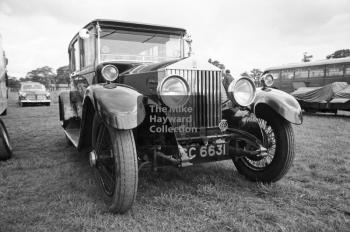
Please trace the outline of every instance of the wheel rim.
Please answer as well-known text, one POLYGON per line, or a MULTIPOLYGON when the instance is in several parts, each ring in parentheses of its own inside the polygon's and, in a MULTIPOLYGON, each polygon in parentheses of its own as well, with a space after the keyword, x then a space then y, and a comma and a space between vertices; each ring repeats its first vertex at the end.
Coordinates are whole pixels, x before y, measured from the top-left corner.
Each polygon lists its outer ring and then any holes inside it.
MULTIPOLYGON (((262 137, 262 145, 267 149, 267 153, 265 157, 260 158, 256 159, 245 157, 242 158, 242 160, 245 164, 245 165, 251 169, 256 171, 260 171, 265 169, 272 163, 274 158, 276 154, 276 134, 273 128, 266 120, 259 118, 258 119, 258 123, 260 127, 263 136, 262 137)), ((249 147, 246 148, 249 149, 249 147)))
POLYGON ((97 130, 97 136, 96 140, 95 151, 97 155, 97 161, 96 166, 98 173, 98 177, 102 187, 104 191, 107 196, 113 196, 115 188, 115 166, 114 155, 112 147, 110 135, 106 127, 101 123, 97 130))

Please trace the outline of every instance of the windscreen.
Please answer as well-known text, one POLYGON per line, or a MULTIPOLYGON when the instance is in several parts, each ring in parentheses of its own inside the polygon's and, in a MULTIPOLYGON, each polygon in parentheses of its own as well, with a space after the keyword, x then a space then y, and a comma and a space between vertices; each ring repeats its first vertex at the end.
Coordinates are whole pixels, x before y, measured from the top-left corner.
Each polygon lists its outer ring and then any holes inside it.
POLYGON ((22 85, 22 90, 26 91, 27 90, 45 90, 45 87, 43 85, 37 84, 24 84, 26 85, 22 85))
POLYGON ((107 29, 102 29, 100 39, 101 37, 100 47, 101 61, 108 61, 115 60, 130 61, 153 62, 158 62, 181 58, 183 55, 182 37, 178 35, 163 34, 117 30, 107 29))

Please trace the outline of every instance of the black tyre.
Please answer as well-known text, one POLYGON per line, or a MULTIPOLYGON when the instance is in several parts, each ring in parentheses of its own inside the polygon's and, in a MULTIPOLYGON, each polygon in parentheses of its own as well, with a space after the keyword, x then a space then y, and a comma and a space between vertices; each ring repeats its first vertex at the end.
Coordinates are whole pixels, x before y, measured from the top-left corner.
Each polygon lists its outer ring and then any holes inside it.
POLYGON ((12 148, 10 142, 10 141, 7 130, 4 124, 0 118, 0 159, 1 161, 6 160, 10 158, 11 158, 12 154, 12 148))
POLYGON ((234 160, 234 163, 239 173, 240 173, 250 180, 254 181, 269 182, 274 182, 279 180, 287 173, 291 166, 294 159, 295 154, 294 133, 291 124, 279 115, 270 109, 266 109, 257 114, 258 121, 263 135, 256 135, 257 138, 262 137, 263 146, 268 149, 267 156, 260 158, 252 158, 244 157, 234 160))
POLYGON ((97 157, 95 172, 96 177, 110 211, 114 213, 124 213, 132 207, 136 197, 138 181, 138 168, 136 148, 132 131, 130 130, 119 130, 111 127, 105 124, 97 113, 94 115, 92 138, 92 145, 97 157))

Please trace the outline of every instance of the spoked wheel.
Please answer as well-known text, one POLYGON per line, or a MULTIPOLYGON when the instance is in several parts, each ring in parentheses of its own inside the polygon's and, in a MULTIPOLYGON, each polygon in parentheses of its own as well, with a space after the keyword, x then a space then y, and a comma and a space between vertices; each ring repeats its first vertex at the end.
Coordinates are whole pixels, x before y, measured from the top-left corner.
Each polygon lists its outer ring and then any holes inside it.
POLYGON ((92 143, 95 155, 96 155, 95 170, 95 175, 96 177, 110 211, 114 213, 124 213, 129 209, 130 209, 136 197, 138 180, 138 170, 136 149, 132 131, 130 130, 119 130, 106 125, 105 124, 97 113, 94 116, 93 126, 92 143))
MULTIPOLYGON (((255 135, 256 137, 261 139, 263 147, 267 148, 267 152, 264 156, 258 157, 243 157, 233 161, 238 171, 247 178, 254 181, 271 182, 277 181, 283 177, 291 167, 295 155, 294 148, 294 134, 290 123, 276 113, 271 110, 265 110, 258 114, 257 113, 258 123, 261 130, 260 134, 255 135)), ((246 149, 251 148, 247 144, 246 149)))
POLYGON ((9 136, 6 128, 4 124, 0 118, 0 160, 6 160, 10 158, 11 158, 12 154, 12 148, 10 142, 9 136))

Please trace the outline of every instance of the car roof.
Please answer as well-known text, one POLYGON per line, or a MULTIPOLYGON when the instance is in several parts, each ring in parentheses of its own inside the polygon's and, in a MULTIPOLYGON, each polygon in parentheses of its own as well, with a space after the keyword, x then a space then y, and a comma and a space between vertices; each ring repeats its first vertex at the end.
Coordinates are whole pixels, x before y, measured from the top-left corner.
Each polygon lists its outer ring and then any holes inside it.
MULTIPOLYGON (((131 30, 149 32, 155 32, 167 34, 182 35, 182 36, 186 34, 186 30, 182 28, 168 26, 152 24, 127 21, 116 20, 102 19, 95 19, 86 24, 83 28, 87 29, 97 24, 97 23, 102 27, 106 27, 117 28, 127 30, 131 30)), ((79 33, 77 33, 70 42, 69 47, 71 46, 74 40, 75 40, 79 33)))

